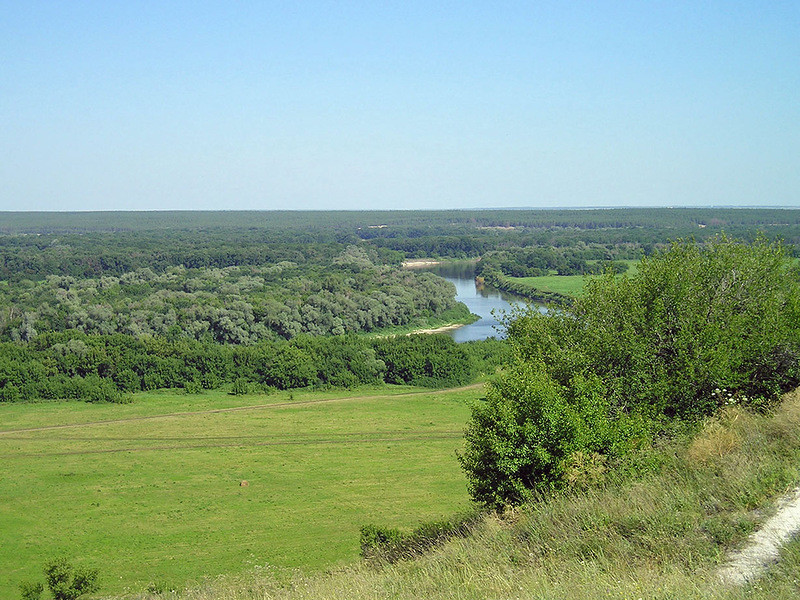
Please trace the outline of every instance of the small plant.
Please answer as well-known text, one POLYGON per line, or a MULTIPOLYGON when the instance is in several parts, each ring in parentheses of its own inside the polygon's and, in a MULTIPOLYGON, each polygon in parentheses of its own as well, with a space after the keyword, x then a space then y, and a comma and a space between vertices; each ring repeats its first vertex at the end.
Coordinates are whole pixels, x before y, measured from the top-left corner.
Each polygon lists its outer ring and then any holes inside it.
POLYGON ((406 533, 394 528, 389 528, 372 525, 362 526, 360 538, 361 556, 368 560, 377 560, 392 563, 405 559, 412 558, 453 537, 464 537, 468 535, 472 526, 480 520, 481 512, 463 514, 451 520, 426 522, 421 524, 411 532, 406 533))
MULTIPOLYGON (((75 567, 64 557, 51 560, 46 563, 43 570, 46 584, 54 600, 76 600, 82 596, 99 590, 97 582, 99 570, 75 567)), ((33 583, 29 582, 20 583, 20 589, 23 600, 39 600, 44 590, 44 585, 40 582, 33 583)))
POLYGON ((564 463, 562 479, 568 488, 575 490, 586 490, 592 487, 602 484, 605 480, 608 469, 606 457, 596 452, 587 452, 579 450, 571 454, 564 463))
POLYGON ((201 381, 197 380, 190 380, 185 382, 184 386, 184 390, 186 394, 200 394, 203 390, 203 386, 201 381))
POLYGON ((248 382, 245 378, 240 377, 235 380, 232 386, 230 393, 232 395, 247 395, 250 391, 250 386, 248 382))
POLYGON ((174 592, 166 582, 162 581, 157 581, 149 584, 146 589, 147 593, 160 596, 165 594, 168 592, 174 592))
POLYGON ((29 582, 22 582, 19 587, 20 588, 22 600, 39 600, 44 590, 44 585, 40 582, 33 583, 29 582))
POLYGON ((687 450, 687 455, 690 461, 699 464, 707 464, 725 457, 738 449, 740 445, 740 437, 733 425, 746 414, 734 406, 724 409, 718 416, 708 419, 705 425, 698 435, 692 441, 687 450))

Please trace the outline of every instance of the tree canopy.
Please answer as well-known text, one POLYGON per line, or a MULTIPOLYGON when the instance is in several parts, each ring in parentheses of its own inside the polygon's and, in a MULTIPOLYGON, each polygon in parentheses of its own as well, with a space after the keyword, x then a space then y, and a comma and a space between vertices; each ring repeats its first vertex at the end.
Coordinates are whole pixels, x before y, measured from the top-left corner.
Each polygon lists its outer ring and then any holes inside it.
POLYGON ((750 407, 766 407, 780 392, 800 383, 800 277, 781 244, 759 239, 749 245, 721 236, 702 244, 682 240, 644 260, 634 276, 607 274, 588 283, 585 294, 569 309, 542 314, 535 310, 515 314, 506 323, 513 359, 504 373, 490 383, 486 403, 475 407, 467 432, 467 447, 461 458, 474 498, 490 506, 520 503, 533 494, 562 486, 571 464, 589 455, 605 460, 619 457, 673 419, 691 422, 714 412, 725 404, 735 402, 750 407))

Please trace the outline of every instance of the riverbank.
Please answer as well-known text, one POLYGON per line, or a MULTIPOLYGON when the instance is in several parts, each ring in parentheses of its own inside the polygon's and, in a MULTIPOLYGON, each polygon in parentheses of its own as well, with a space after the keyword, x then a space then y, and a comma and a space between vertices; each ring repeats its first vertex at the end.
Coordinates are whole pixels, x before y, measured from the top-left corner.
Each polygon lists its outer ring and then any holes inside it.
MULTIPOLYGON (((455 323, 433 328, 417 329, 407 334, 407 335, 424 334, 433 334, 446 333, 464 327, 468 323, 455 323)), ((474 320, 478 320, 477 318, 474 320)))
POLYGON ((444 262, 442 260, 434 259, 407 259, 402 262, 402 268, 412 269, 423 268, 442 264, 444 262))

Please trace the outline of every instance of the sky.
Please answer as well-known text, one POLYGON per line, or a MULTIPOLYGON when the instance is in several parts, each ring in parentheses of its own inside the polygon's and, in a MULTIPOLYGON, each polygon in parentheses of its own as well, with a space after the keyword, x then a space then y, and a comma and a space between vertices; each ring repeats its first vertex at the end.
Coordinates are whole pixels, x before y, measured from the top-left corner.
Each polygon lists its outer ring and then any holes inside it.
POLYGON ((136 210, 431 209, 514 207, 695 206, 800 206, 800 3, 796 0, 753 2, 656 1, 402 2, 379 1, 147 2, 0 0, 0 210, 136 210))

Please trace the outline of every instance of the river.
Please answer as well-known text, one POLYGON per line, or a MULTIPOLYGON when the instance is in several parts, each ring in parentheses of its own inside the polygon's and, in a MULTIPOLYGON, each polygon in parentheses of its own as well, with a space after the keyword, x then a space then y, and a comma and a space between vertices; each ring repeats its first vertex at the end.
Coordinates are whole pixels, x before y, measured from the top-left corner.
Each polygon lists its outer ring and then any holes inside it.
POLYGON ((426 271, 432 272, 453 283, 456 288, 456 300, 464 303, 472 313, 477 315, 481 318, 474 323, 463 326, 447 333, 457 342, 462 342, 486 339, 490 337, 496 337, 501 338, 505 335, 501 324, 492 314, 492 310, 501 317, 500 312, 510 312, 514 306, 525 307, 529 303, 525 299, 488 286, 478 287, 475 282, 475 263, 464 262, 435 265, 425 268, 426 271))

